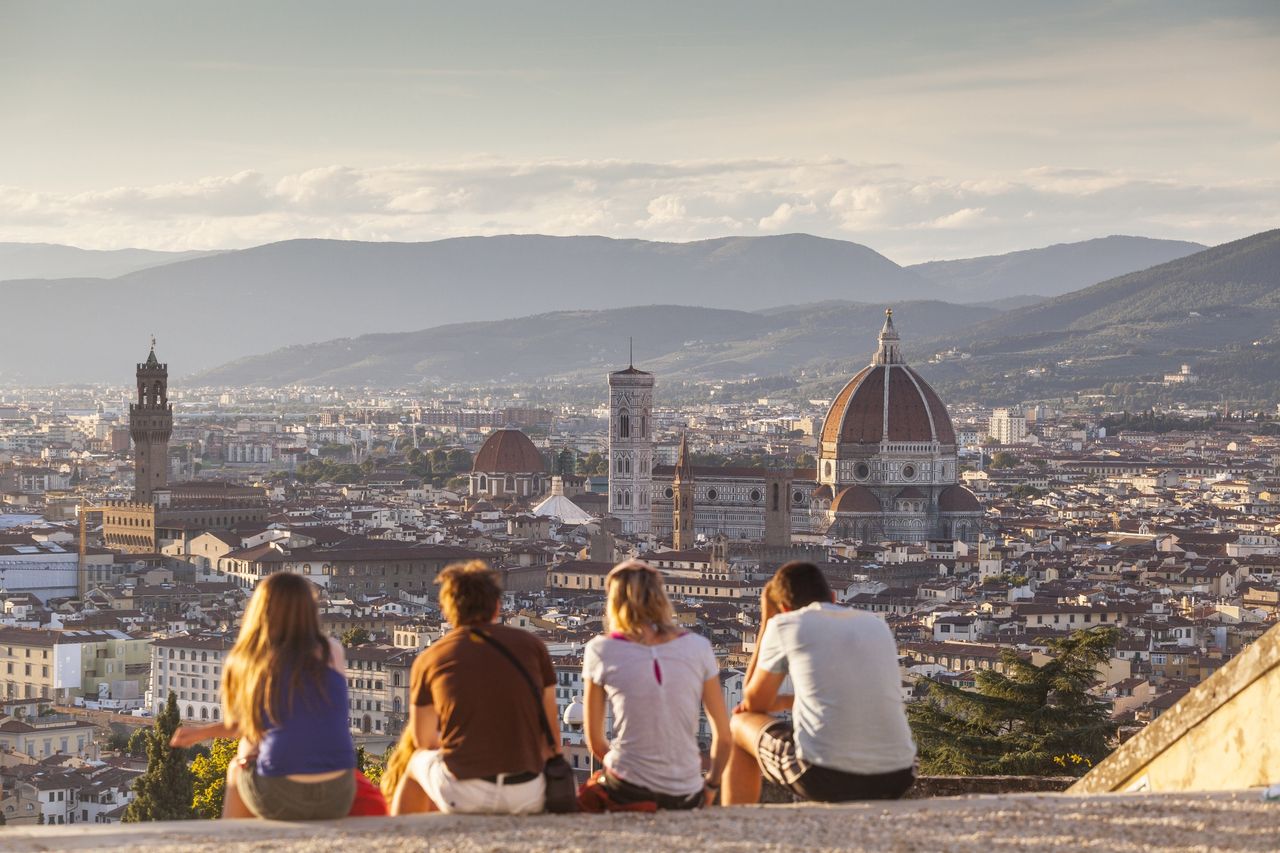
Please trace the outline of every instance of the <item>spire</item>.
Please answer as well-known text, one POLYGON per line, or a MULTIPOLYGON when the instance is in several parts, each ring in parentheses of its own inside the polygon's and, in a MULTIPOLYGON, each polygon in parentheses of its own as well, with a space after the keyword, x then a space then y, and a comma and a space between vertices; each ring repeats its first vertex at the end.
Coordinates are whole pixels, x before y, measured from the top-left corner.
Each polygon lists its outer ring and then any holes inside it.
POLYGON ((885 321, 878 338, 878 350, 872 362, 878 365, 903 363, 899 351, 899 337, 893 322, 893 308, 886 308, 885 315, 885 321))
POLYGON ((629 347, 629 354, 628 369, 634 369, 634 358, 633 337, 628 337, 629 347))
POLYGON ((159 363, 155 353, 156 340, 154 334, 151 337, 151 348, 147 359, 145 363, 148 368, 152 368, 159 367, 159 363))
POLYGON ((675 476, 677 480, 688 480, 692 478, 692 470, 687 447, 687 434, 682 432, 675 470, 675 476))

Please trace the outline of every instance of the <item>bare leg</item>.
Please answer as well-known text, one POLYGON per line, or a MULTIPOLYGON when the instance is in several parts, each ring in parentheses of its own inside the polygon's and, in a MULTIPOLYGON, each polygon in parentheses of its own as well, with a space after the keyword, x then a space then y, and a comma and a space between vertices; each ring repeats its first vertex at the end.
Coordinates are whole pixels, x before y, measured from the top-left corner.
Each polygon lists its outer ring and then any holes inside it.
POLYGON ((245 767, 237 760, 232 760, 228 768, 224 797, 222 819, 251 818, 257 817, 246 805, 240 795, 237 784, 239 775, 244 772, 252 772, 252 768, 245 767))
POLYGON ((726 806, 759 803, 762 784, 762 777, 756 754, 756 747, 760 731, 775 720, 771 715, 746 712, 732 715, 729 725, 733 736, 733 748, 722 779, 721 803, 726 806))
POLYGON ((438 811, 438 807, 421 786, 410 775, 406 774, 401 777, 393 794, 390 810, 390 814, 394 816, 409 814, 433 812, 438 811))

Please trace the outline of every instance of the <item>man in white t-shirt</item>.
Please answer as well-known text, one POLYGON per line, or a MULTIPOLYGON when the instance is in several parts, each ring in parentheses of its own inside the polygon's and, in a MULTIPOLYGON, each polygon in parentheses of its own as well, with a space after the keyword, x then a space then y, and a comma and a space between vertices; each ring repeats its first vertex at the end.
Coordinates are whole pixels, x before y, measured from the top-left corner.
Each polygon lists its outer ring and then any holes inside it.
POLYGON ((762 598, 762 619, 756 650, 748 669, 744 700, 731 719, 734 749, 724 776, 723 803, 728 805, 758 802, 763 777, 807 800, 834 802, 864 799, 896 799, 905 793, 914 780, 915 749, 902 701, 895 639, 886 624, 874 615, 834 604, 834 596, 822 573, 814 564, 795 561, 782 566, 766 586, 762 598), (794 693, 778 693, 789 675, 794 693), (791 710, 792 723, 772 715, 791 710))

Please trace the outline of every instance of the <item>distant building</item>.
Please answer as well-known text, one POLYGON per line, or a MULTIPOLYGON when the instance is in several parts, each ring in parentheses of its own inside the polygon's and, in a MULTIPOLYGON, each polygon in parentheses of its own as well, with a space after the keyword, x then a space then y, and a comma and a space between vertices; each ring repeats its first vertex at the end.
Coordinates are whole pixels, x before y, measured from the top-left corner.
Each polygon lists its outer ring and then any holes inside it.
POLYGON ((609 373, 610 415, 608 449, 609 475, 608 503, 609 513, 621 521, 623 533, 648 533, 652 525, 653 420, 652 416, 654 376, 629 365, 627 369, 609 373))
POLYGON ((1189 364, 1182 364, 1179 371, 1175 373, 1165 374, 1163 378, 1163 384, 1167 385, 1190 384, 1198 382, 1199 377, 1192 372, 1189 364))
POLYGON ((266 497, 262 489, 214 481, 183 483, 170 486, 168 482, 168 443, 172 433, 173 413, 167 395, 167 364, 158 362, 153 342, 148 358, 136 368, 137 400, 130 405, 130 434, 133 440, 135 457, 135 486, 132 501, 107 501, 99 508, 103 515, 103 536, 106 547, 131 553, 155 553, 168 542, 188 540, 207 530, 228 530, 235 526, 263 522, 267 515, 266 497))
POLYGON ((492 431, 475 457, 470 475, 470 493, 474 496, 484 496, 524 499, 543 496, 548 490, 550 477, 542 454, 528 437, 519 429, 508 428, 492 431))
POLYGON ((1002 445, 1007 445, 1024 443, 1028 434, 1026 417, 1013 410, 1005 408, 998 408, 993 411, 989 424, 989 435, 1002 445))

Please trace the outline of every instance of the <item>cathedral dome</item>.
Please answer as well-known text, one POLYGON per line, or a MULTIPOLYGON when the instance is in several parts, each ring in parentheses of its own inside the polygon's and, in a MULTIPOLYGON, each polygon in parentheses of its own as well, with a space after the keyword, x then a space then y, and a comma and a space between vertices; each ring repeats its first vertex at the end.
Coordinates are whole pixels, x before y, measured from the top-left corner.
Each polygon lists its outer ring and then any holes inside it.
POLYGON ((965 487, 958 485, 951 485, 942 490, 938 499, 938 508, 940 512, 982 512, 982 506, 974 494, 965 487))
POLYGON ((941 445, 955 445, 956 436, 945 406, 927 382, 901 360, 898 350, 898 339, 890 310, 880 335, 880 346, 873 363, 856 374, 835 397, 824 421, 821 437, 822 443, 879 445, 882 441, 899 442, 935 442, 941 445))
POLYGON ((882 512, 882 507, 878 499, 870 489, 857 485, 851 485, 841 490, 836 496, 830 508, 831 513, 871 513, 878 514, 882 512))
POLYGON ((545 460, 531 440, 519 429, 500 429, 493 432, 486 440, 474 459, 472 472, 488 474, 521 474, 544 473, 546 469, 545 460))

